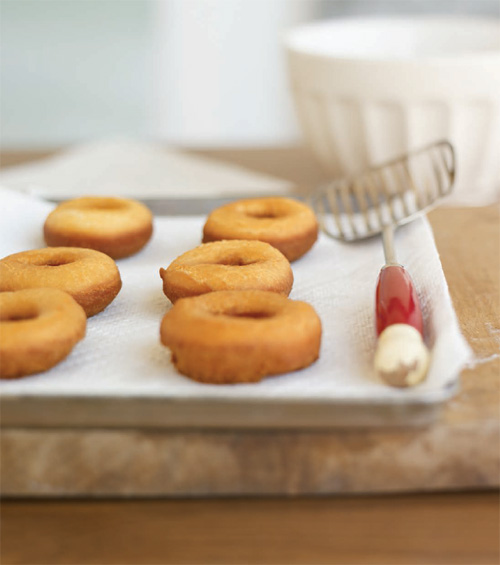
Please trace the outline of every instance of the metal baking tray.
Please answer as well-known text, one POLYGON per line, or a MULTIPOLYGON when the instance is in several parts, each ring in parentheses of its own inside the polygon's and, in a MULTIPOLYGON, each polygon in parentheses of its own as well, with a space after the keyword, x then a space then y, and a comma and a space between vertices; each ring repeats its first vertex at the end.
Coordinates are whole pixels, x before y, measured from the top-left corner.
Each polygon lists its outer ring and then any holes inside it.
MULTIPOLYGON (((427 298, 423 306, 434 356, 428 380, 421 386, 406 390, 393 389, 376 380, 371 369, 371 358, 375 341, 373 326, 373 297, 376 276, 383 259, 380 241, 371 241, 349 246, 322 237, 306 256, 292 264, 295 280, 291 298, 308 301, 317 309, 323 324, 323 342, 319 361, 303 371, 269 378, 253 385, 201 385, 178 374, 170 363, 168 351, 159 344, 159 325, 162 315, 170 306, 162 292, 158 269, 166 266, 178 255, 200 243, 204 214, 227 200, 146 201, 158 215, 168 212, 176 215, 156 216, 154 237, 145 249, 136 256, 118 262, 123 281, 123 288, 116 300, 102 313, 89 320, 87 335, 66 360, 46 373, 0 384, 0 420, 2 425, 12 427, 199 428, 237 429, 246 428, 333 428, 423 426, 435 421, 445 403, 459 389, 459 373, 468 356, 468 348, 459 331, 430 227, 423 218, 399 230, 397 244, 402 259, 414 275, 416 285, 427 298), (426 254, 415 253, 415 241, 427 248, 426 254), (360 281, 355 290, 351 282, 354 275, 360 281)), ((0 226, 0 255, 41 246, 41 226, 51 204, 38 201, 27 212, 18 214, 14 239, 6 240, 0 226)), ((27 210, 24 199, 18 210, 27 210)))

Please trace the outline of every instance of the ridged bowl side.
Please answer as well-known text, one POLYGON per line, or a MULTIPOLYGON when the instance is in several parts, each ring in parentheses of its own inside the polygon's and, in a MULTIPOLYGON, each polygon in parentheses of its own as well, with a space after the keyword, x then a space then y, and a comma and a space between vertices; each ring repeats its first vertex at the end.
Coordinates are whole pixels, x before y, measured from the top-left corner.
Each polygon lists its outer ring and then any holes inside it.
POLYGON ((295 101, 299 119, 306 141, 329 177, 334 178, 358 173, 369 167, 441 139, 449 139, 455 147, 457 163, 457 175, 453 199, 471 203, 485 195, 500 192, 500 104, 488 99, 472 99, 451 103, 437 99, 410 103, 401 103, 388 100, 351 100, 308 91, 295 90, 295 101))

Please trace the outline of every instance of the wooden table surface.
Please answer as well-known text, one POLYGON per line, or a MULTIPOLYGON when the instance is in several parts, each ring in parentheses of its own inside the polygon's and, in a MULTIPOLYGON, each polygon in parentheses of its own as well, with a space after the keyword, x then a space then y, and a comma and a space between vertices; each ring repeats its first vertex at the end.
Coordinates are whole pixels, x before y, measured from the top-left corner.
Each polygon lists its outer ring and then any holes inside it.
MULTIPOLYGON (((123 564, 213 563, 354 564, 469 564, 499 564, 500 525, 498 489, 491 489, 480 492, 377 496, 294 498, 256 498, 108 501, 84 500, 55 501, 11 500, 2 502, 2 530, 1 563, 50 564, 118 563, 123 564)), ((430 218, 454 305, 464 333, 476 354, 476 362, 462 373, 462 391, 447 407, 443 416, 449 422, 460 421, 471 429, 486 421, 496 432, 500 427, 499 401, 500 361, 500 231, 499 208, 495 205, 481 208, 442 208, 430 213, 430 218)), ((311 158, 300 147, 290 149, 206 151, 201 153, 291 180, 307 190, 321 178, 311 158)), ((44 156, 41 152, 3 153, 2 166, 23 162, 44 156)), ((494 484, 490 476, 498 473, 498 444, 491 444, 493 467, 485 471, 490 477, 484 484, 494 484)))

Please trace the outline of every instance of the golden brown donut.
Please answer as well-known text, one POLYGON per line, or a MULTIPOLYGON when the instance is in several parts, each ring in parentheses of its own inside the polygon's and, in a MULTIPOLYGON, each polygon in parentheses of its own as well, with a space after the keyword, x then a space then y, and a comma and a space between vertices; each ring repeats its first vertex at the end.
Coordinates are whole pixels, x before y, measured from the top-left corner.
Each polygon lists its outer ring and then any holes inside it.
POLYGON ((115 259, 126 257, 136 253, 145 246, 151 237, 153 228, 152 223, 152 214, 146 206, 139 202, 130 199, 111 197, 83 197, 60 203, 48 216, 44 225, 44 232, 45 240, 48 246, 58 246, 81 247, 93 249, 103 252, 115 259))
POLYGON ((68 294, 58 289, 46 288, 37 288, 0 293, 0 377, 6 379, 15 378, 47 370, 57 364, 69 354, 76 343, 84 337, 86 329, 86 315, 81 306, 68 294))
POLYGON ((321 322, 314 309, 308 303, 292 300, 272 292, 255 290, 251 291, 221 291, 179 300, 163 318, 160 330, 161 342, 170 348, 173 362, 178 371, 197 381, 218 384, 256 382, 266 376, 290 372, 309 366, 318 358, 321 339, 321 322))
POLYGON ((198 295, 219 290, 242 290, 257 289, 273 291, 288 296, 293 284, 293 273, 289 263, 282 253, 266 243, 258 241, 221 241, 203 244, 183 254, 173 261, 167 269, 160 269, 160 275, 163 280, 163 292, 173 302, 180 298, 198 295))
POLYGON ((278 197, 239 200, 220 207, 211 212, 207 219, 203 229, 203 242, 208 242, 226 239, 255 240, 265 241, 278 249, 286 256, 289 261, 294 261, 306 253, 314 244, 318 235, 318 223, 312 209, 306 205, 290 198, 278 197))
POLYGON ((28 288, 45 287, 56 288, 68 292, 84 309, 88 317, 95 315, 111 303, 120 290, 122 284, 119 272, 115 262, 108 256, 98 251, 87 249, 64 247, 51 247, 27 251, 10 255, 0 261, 0 291, 12 291, 28 288))

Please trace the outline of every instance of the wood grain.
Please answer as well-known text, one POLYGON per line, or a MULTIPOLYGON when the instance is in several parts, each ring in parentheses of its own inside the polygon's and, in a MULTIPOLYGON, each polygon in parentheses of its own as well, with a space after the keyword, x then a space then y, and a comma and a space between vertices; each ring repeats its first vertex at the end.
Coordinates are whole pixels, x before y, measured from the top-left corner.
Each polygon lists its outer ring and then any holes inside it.
POLYGON ((105 564, 135 565, 172 564, 212 564, 351 565, 493 565, 499 562, 499 527, 498 494, 463 494, 390 497, 275 499, 195 500, 98 502, 94 501, 48 502, 7 502, 2 507, 2 564, 72 565, 105 564))

